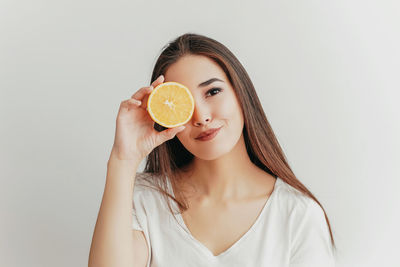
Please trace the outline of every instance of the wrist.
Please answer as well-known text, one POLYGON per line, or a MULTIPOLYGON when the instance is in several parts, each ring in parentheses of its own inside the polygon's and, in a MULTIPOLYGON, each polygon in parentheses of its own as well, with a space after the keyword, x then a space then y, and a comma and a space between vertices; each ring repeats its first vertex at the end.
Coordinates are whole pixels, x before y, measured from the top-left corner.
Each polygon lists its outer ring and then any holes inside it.
POLYGON ((115 155, 111 154, 107 163, 108 166, 113 165, 117 165, 122 167, 126 166, 127 167, 137 168, 140 165, 141 161, 142 160, 136 159, 122 159, 118 157, 115 155))
POLYGON ((113 146, 110 156, 110 159, 121 160, 121 161, 130 162, 138 162, 140 165, 140 163, 144 158, 143 159, 140 155, 136 155, 132 154, 128 156, 124 154, 127 154, 125 153, 121 153, 118 148, 118 147, 113 146))

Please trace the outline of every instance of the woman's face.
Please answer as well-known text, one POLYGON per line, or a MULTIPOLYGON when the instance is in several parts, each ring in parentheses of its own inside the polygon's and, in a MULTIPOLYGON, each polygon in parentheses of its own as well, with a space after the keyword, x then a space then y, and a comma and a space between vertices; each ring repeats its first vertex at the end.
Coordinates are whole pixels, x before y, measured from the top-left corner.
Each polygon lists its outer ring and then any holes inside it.
POLYGON ((224 72, 217 63, 207 57, 198 55, 186 55, 170 66, 165 74, 165 82, 174 81, 185 85, 191 92, 194 98, 195 104, 194 112, 191 120, 184 125, 187 127, 176 135, 185 148, 196 157, 205 160, 213 160, 229 152, 234 148, 242 134, 244 123, 242 110, 236 96, 233 88, 224 72), (206 141, 197 140, 196 137, 202 132, 212 128, 218 128, 222 127, 213 139, 206 141), (219 79, 212 82, 206 82, 214 78, 219 79))

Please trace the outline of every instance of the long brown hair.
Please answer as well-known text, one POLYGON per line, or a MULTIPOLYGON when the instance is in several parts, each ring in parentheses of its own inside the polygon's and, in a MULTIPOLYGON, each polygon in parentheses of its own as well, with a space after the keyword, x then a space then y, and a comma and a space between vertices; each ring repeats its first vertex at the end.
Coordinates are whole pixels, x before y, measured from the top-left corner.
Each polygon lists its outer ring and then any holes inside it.
MULTIPOLYGON (((167 69, 185 55, 203 55, 213 60, 223 69, 235 91, 243 111, 244 119, 243 134, 248 155, 253 163, 261 169, 275 177, 279 177, 285 182, 311 198, 319 204, 324 212, 326 221, 329 227, 332 246, 336 250, 335 244, 329 220, 323 207, 313 194, 298 180, 289 165, 282 149, 267 119, 253 85, 246 71, 240 62, 227 47, 215 40, 202 35, 191 33, 187 33, 178 37, 164 47, 155 64, 150 83, 162 74, 165 75, 167 69)), ((177 171, 184 171, 185 167, 195 158, 180 142, 176 136, 157 147, 147 156, 144 173, 152 173, 152 182, 156 182, 157 189, 162 192, 166 200, 172 199, 182 211, 188 209, 188 204, 182 192, 177 191, 175 197, 168 193, 168 186, 167 177, 175 189, 178 185, 181 178, 177 171)), ((154 127, 158 132, 167 129, 155 123, 154 127)), ((170 211, 172 211, 169 201, 167 201, 170 211)))

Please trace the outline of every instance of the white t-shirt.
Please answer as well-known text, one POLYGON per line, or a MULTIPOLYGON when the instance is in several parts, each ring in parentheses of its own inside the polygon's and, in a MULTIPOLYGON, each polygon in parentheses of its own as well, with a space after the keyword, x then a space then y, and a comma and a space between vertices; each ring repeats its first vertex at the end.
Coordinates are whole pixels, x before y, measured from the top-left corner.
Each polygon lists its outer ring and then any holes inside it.
MULTIPOLYGON (((133 215, 132 229, 144 231, 149 251, 149 259, 146 267, 245 267, 335 267, 335 258, 330 241, 330 235, 322 208, 313 200, 283 181, 278 177, 273 191, 255 222, 247 232, 227 250, 216 256, 204 245, 192 236, 185 224, 181 215, 177 214, 175 220, 160 192, 142 185, 152 185, 141 178, 144 173, 137 173, 135 181, 133 200, 133 215)), ((168 189, 170 194, 174 196, 171 184, 168 179, 168 189)), ((170 202, 174 211, 178 211, 176 204, 172 199, 170 202)))

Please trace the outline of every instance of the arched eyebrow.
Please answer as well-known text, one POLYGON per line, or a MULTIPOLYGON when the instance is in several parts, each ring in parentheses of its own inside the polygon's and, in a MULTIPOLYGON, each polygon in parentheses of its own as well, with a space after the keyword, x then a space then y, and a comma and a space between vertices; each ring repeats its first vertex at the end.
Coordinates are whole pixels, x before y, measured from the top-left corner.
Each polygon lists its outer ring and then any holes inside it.
POLYGON ((217 78, 212 78, 204 82, 200 83, 198 87, 204 87, 214 82, 218 81, 223 82, 223 81, 217 78))

